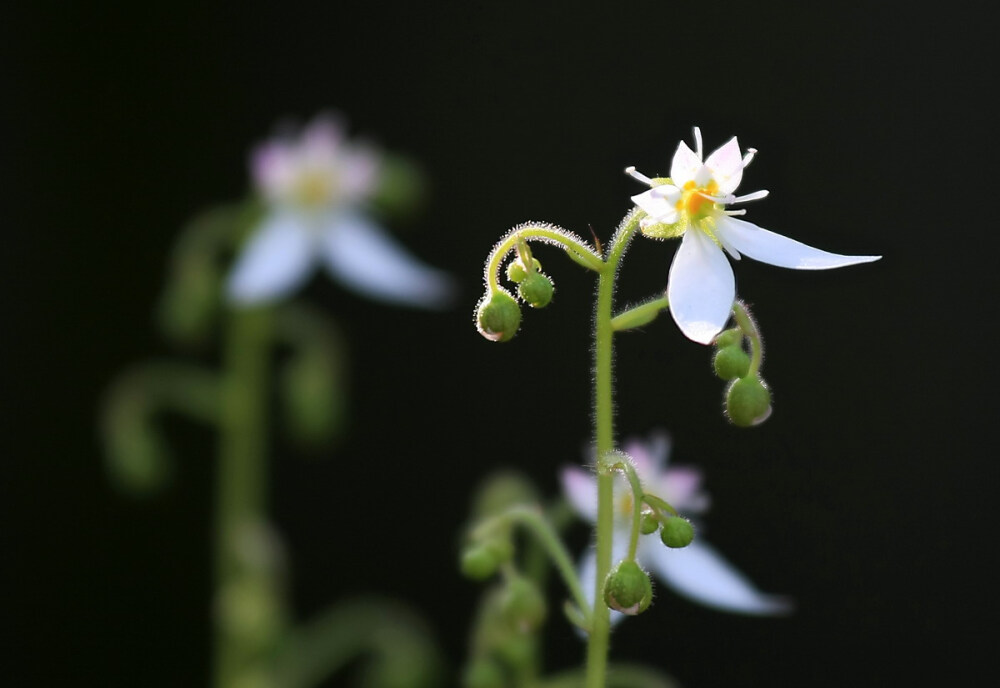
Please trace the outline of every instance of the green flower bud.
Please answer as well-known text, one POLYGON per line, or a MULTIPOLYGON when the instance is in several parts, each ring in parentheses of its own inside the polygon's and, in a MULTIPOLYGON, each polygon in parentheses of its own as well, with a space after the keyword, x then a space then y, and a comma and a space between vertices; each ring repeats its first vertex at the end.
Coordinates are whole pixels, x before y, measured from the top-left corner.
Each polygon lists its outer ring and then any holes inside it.
POLYGON ((767 419, 771 412, 771 394, 758 376, 754 376, 735 380, 728 390, 726 397, 726 411, 729 418, 736 426, 747 427, 758 424, 767 419))
POLYGON ((659 520, 653 512, 648 510, 642 512, 640 522, 640 532, 645 535, 655 532, 660 526, 659 520))
POLYGON ((530 305, 535 308, 542 308, 548 305, 551 301, 554 289, 552 282, 547 276, 540 272, 536 272, 527 275, 523 282, 519 285, 518 292, 521 297, 530 305))
POLYGON ((515 334, 520 324, 521 318, 520 307, 514 298, 505 291, 500 290, 484 297, 478 308, 476 317, 477 327, 482 335, 492 341, 509 341, 515 334))
POLYGON ((648 575, 633 559, 620 562, 609 574, 604 583, 604 598, 606 603, 610 608, 628 615, 636 615, 646 610, 652 601, 652 585, 648 575))
MULTIPOLYGON (((506 273, 509 280, 515 283, 521 283, 529 275, 525 265, 517 258, 509 263, 506 273)), ((536 259, 532 257, 534 272, 541 272, 541 263, 536 259)))
POLYGON ((513 554, 513 544, 507 538, 494 538, 487 541, 471 545, 462 552, 460 560, 460 568, 463 575, 474 580, 485 580, 494 574, 502 563, 509 561, 513 554))
POLYGON ((745 377, 749 371, 750 359, 746 352, 739 345, 730 345, 717 350, 713 362, 714 368, 718 377, 724 380, 730 380, 745 377))
POLYGON ((506 684, 502 668, 492 659, 485 657, 480 657, 468 664, 463 672, 461 684, 463 688, 503 688, 506 684))
POLYGON ((509 581, 504 591, 501 607, 504 618, 513 626, 523 633, 539 628, 547 615, 546 600, 535 584, 526 578, 518 576, 509 581))
POLYGON ((665 520, 660 533, 661 540, 667 547, 674 548, 683 548, 690 544, 694 538, 694 531, 693 527, 689 521, 681 517, 670 517, 665 520))
POLYGON ((741 344, 744 336, 742 330, 739 328, 733 328, 722 332, 714 339, 714 345, 719 349, 731 346, 737 346, 741 344))

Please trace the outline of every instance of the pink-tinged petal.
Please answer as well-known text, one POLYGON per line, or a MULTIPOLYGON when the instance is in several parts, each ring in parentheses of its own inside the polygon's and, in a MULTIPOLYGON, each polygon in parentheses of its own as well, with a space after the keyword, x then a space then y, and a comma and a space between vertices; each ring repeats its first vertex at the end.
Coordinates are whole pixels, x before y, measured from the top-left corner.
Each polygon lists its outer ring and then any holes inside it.
POLYGON ((702 162, 698 155, 689 148, 686 143, 681 141, 673 157, 671 168, 671 179, 676 186, 681 187, 687 182, 694 180, 696 174, 702 166, 702 162))
POLYGON ((703 512, 708 508, 709 500, 707 495, 701 491, 702 474, 699 469, 688 466, 677 466, 669 469, 661 475, 657 484, 651 486, 657 495, 663 498, 680 511, 686 514, 695 514, 703 512))
POLYGON ((560 474, 560 478, 564 494, 578 516, 591 522, 596 522, 598 507, 597 485, 596 478, 589 472, 574 466, 563 468, 560 474))
POLYGON ((356 213, 341 213, 330 218, 328 228, 323 232, 320 247, 322 257, 331 274, 345 285, 366 296, 390 302, 436 309, 445 308, 450 304, 453 294, 452 280, 446 274, 421 262, 410 254, 384 231, 365 217, 356 213))
POLYGON ((794 605, 787 597, 766 594, 757 590, 751 582, 712 548, 697 537, 689 546, 678 550, 665 547, 650 535, 642 543, 640 558, 657 576, 678 593, 700 604, 723 611, 757 615, 773 615, 789 613, 794 605))
POLYGON ((346 127, 342 118, 332 114, 316 116, 302 131, 299 147, 303 155, 315 160, 330 160, 337 157, 346 139, 346 127))
POLYGON ((344 154, 344 159, 340 177, 344 197, 354 201, 362 199, 370 195, 374 190, 378 176, 380 161, 380 157, 374 149, 367 146, 359 145, 349 152, 344 154))
MULTIPOLYGON (((676 208, 676 200, 663 190, 666 185, 660 187, 656 187, 636 196, 632 196, 631 200, 642 210, 646 212, 652 222, 670 224, 676 222, 678 218, 678 212, 676 208)), ((678 196, 680 192, 676 191, 678 196)))
POLYGON ((663 476, 663 471, 670 449, 670 437, 662 432, 655 432, 646 440, 635 438, 629 438, 623 445, 623 451, 632 458, 637 473, 644 485, 651 487, 657 484, 663 476))
POLYGON ((735 294, 735 282, 731 267, 723 251, 703 232, 693 226, 686 231, 670 268, 667 292, 671 314, 684 335, 696 342, 708 345, 725 325, 729 318, 735 294))
POLYGON ((738 186, 742 177, 743 161, 737 138, 733 138, 711 154, 704 164, 713 171, 713 177, 719 186, 719 193, 725 195, 733 192, 738 186))
POLYGON ((805 270, 816 270, 836 268, 879 260, 881 256, 852 256, 829 253, 759 227, 751 223, 728 216, 721 216, 716 219, 716 234, 723 240, 741 253, 758 261, 781 267, 805 270))
POLYGON ((283 297, 297 288, 310 276, 315 248, 309 226, 305 226, 300 218, 290 213, 277 213, 268 217, 250 238, 238 257, 230 273, 226 287, 228 298, 235 304, 246 306, 275 300, 283 297))
POLYGON ((287 195, 293 186, 296 178, 296 166, 293 152, 286 142, 277 140, 268 142, 256 147, 252 152, 250 161, 251 173, 255 187, 267 198, 272 200, 279 199, 287 195))

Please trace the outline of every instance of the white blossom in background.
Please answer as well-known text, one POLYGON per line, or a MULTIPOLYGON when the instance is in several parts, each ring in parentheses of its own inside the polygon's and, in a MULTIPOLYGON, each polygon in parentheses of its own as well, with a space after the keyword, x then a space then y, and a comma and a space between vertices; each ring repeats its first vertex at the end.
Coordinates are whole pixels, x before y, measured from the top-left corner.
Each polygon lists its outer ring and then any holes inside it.
POLYGON ((744 214, 746 210, 726 210, 727 205, 765 198, 769 192, 759 191, 739 196, 734 195, 745 168, 757 152, 750 148, 744 157, 735 136, 703 161, 701 132, 695 127, 696 148, 693 152, 682 140, 673 158, 669 180, 651 179, 628 167, 625 172, 653 188, 631 198, 648 216, 641 221, 642 232, 656 238, 683 237, 669 271, 667 293, 671 315, 686 337, 707 345, 724 327, 729 318, 735 295, 734 275, 723 249, 738 261, 742 255, 776 266, 804 270, 829 269, 879 260, 880 256, 846 256, 822 251, 733 217, 744 214))
POLYGON ((295 136, 280 136, 265 142, 252 152, 251 170, 256 189, 267 204, 267 214, 243 247, 227 280, 228 299, 239 305, 251 305, 279 300, 300 287, 313 273, 317 264, 323 265, 332 277, 360 294, 380 300, 430 308, 446 307, 451 295, 451 280, 442 272, 424 264, 411 255, 365 214, 365 205, 378 185, 380 157, 369 147, 347 141, 342 123, 331 117, 318 117, 295 136))
MULTIPOLYGON (((759 592, 747 578, 730 564, 698 534, 689 546, 676 549, 666 547, 661 541, 658 532, 640 536, 636 557, 639 564, 677 593, 703 605, 723 611, 759 615, 787 614, 792 605, 788 598, 759 592)), ((670 441, 665 434, 653 434, 648 442, 629 440, 623 451, 632 458, 636 471, 645 490, 667 501, 684 516, 695 517, 707 512, 710 497, 701 490, 702 473, 694 467, 667 467, 670 441)), ((595 476, 587 470, 574 466, 563 468, 561 479, 564 493, 576 513, 593 524, 597 516, 597 489, 595 476)), ((627 555, 632 523, 633 493, 624 477, 618 476, 614 487, 615 527, 613 538, 613 562, 619 562, 627 555)), ((586 595, 593 596, 596 572, 596 554, 591 547, 580 563, 580 580, 586 595)), ((612 610, 612 621, 620 620, 623 614, 612 610)))

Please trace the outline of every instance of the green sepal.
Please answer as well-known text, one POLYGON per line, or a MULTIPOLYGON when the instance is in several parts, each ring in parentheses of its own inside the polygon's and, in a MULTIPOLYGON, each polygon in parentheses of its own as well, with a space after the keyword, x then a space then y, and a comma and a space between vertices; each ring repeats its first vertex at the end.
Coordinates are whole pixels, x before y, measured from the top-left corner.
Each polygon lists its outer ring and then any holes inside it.
POLYGON ((636 615, 644 611, 650 606, 652 599, 652 585, 648 574, 633 560, 624 560, 614 567, 605 580, 604 589, 604 599, 608 607, 627 615, 636 615))
POLYGON ((517 333, 521 320, 521 314, 520 307, 514 297, 502 289, 500 289, 483 297, 477 310, 476 319, 477 328, 484 337, 492 341, 508 341, 517 333))
POLYGON ((726 412, 730 420, 736 425, 742 427, 748 427, 759 424, 768 418, 771 412, 771 397, 770 392, 758 376, 749 376, 744 378, 735 380, 728 390, 726 396, 726 412))
POLYGON ((528 274, 518 287, 518 295, 533 308, 543 308, 550 303, 553 295, 554 289, 553 283, 549 277, 540 272, 534 272, 528 274))
POLYGON ((545 599, 535 583, 521 575, 516 575, 507 582, 503 594, 501 604, 501 609, 504 619, 520 632, 527 632, 537 629, 547 616, 547 607, 545 599))
POLYGON ((724 346, 716 351, 713 361, 713 366, 716 374, 720 379, 729 380, 746 377, 750 367, 750 359, 747 353, 738 345, 724 346))

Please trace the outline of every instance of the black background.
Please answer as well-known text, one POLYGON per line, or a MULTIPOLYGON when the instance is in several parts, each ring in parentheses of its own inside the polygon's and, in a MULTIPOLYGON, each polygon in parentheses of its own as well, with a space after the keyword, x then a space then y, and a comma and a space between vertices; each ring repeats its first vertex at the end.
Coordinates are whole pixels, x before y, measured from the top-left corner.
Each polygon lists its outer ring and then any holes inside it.
MULTIPOLYGON (((454 274, 462 289, 462 306, 438 315, 370 303, 318 277, 302 297, 333 312, 352 343, 352 425, 348 438, 324 455, 308 457, 278 437, 273 448, 272 516, 289 543, 298 618, 357 592, 380 591, 406 599, 427 616, 454 667, 458 665, 478 588, 455 573, 456 539, 474 484, 495 467, 518 466, 554 495, 558 467, 578 460, 589 433, 591 277, 552 250, 538 252, 559 290, 549 310, 526 313, 521 334, 506 346, 487 343, 471 326, 485 255, 501 233, 520 220, 546 220, 606 240, 640 188, 620 172, 625 165, 665 174, 676 143, 700 124, 710 151, 733 135, 761 151, 742 187, 772 191, 748 219, 831 252, 885 255, 880 263, 824 273, 791 272, 745 260, 736 267, 739 294, 753 305, 767 340, 765 375, 775 390, 775 413, 763 427, 746 431, 730 427, 719 413, 722 385, 710 374, 709 350, 684 340, 668 318, 618 339, 618 432, 625 437, 664 427, 675 434, 675 461, 703 466, 714 501, 708 538, 763 589, 795 596, 799 611, 786 619, 747 619, 704 610, 662 589, 653 612, 625 625, 614 637, 615 657, 648 660, 691 686, 901 685, 915 678, 957 683, 975 675, 993 638, 996 579, 987 572, 994 529, 996 361, 993 190, 997 174, 987 97, 997 60, 985 18, 966 6, 925 14, 905 6, 625 3, 616 8, 571 4, 286 3, 270 5, 175 3, 32 6, 4 25, 2 170, 3 466, 3 613, 8 630, 3 671, 14 685, 204 686, 208 670, 213 435, 172 419, 179 468, 174 486, 150 501, 129 500, 108 487, 96 438, 96 402, 109 379, 126 364, 169 351, 150 318, 175 232, 198 210, 245 195, 247 150, 285 116, 304 121, 325 108, 346 112, 353 129, 419 161, 433 184, 428 204, 414 223, 393 227, 413 252, 454 274)), ((620 301, 636 301, 663 288, 674 245, 636 239, 621 273, 620 301)), ((582 657, 578 640, 557 614, 550 625, 551 668, 567 667, 582 657)))

